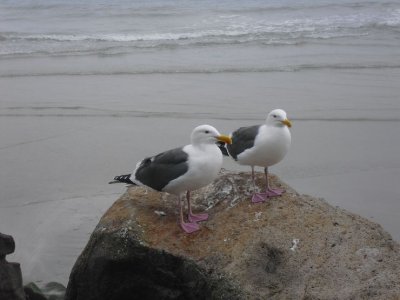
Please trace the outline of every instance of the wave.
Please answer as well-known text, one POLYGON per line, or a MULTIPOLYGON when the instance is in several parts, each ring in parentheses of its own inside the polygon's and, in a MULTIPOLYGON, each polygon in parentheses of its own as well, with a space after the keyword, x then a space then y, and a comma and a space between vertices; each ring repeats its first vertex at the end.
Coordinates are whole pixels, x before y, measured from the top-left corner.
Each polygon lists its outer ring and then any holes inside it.
POLYGON ((204 37, 217 36, 238 36, 246 34, 247 32, 214 30, 208 31, 173 33, 147 34, 93 34, 95 35, 52 34, 21 35, 17 36, 10 35, 8 39, 18 40, 39 41, 47 40, 51 41, 66 42, 87 41, 102 42, 123 42, 158 41, 171 41, 193 39, 204 37))
POLYGON ((86 109, 86 107, 80 106, 22 106, 12 106, 10 107, 6 107, 7 110, 27 110, 25 109, 34 110, 55 110, 53 109, 62 110, 81 110, 86 109))
POLYGON ((321 19, 317 20, 303 19, 294 19, 281 22, 258 24, 252 26, 248 24, 244 24, 234 29, 229 28, 206 30, 200 30, 192 32, 179 32, 175 33, 169 32, 161 33, 139 34, 122 34, 118 33, 98 34, 40 34, 0 33, 0 40, 5 41, 9 40, 14 41, 22 40, 34 42, 48 41, 63 42, 80 42, 84 41, 93 42, 143 42, 156 41, 160 42, 169 41, 194 40, 212 38, 224 38, 247 37, 251 40, 263 39, 268 38, 271 34, 280 35, 284 40, 290 34, 301 32, 308 33, 313 33, 316 37, 320 33, 331 33, 333 37, 340 36, 347 36, 353 30, 353 34, 359 34, 353 29, 364 29, 366 32, 369 29, 399 29, 400 23, 400 10, 397 16, 393 16, 384 20, 361 20, 357 22, 353 20, 349 20, 321 19))
POLYGON ((345 3, 341 2, 335 3, 317 3, 312 1, 308 4, 301 1, 298 3, 292 3, 289 5, 266 5, 262 7, 240 7, 232 9, 222 10, 219 11, 235 14, 236 13, 240 14, 245 13, 266 13, 270 12, 274 13, 285 12, 294 12, 299 11, 303 12, 308 11, 319 11, 323 10, 330 11, 338 9, 342 10, 347 9, 357 10, 374 7, 377 8, 387 8, 398 7, 398 2, 378 2, 374 1, 366 2, 353 2, 345 3))
MULTIPOLYGON (((119 111, 106 111, 103 113, 66 113, 62 112, 44 113, 32 113, 28 112, 20 113, 0 113, 0 117, 9 117, 13 118, 18 117, 34 117, 41 118, 50 117, 87 118, 150 118, 183 119, 203 119, 221 120, 252 121, 257 122, 265 117, 259 114, 251 115, 239 113, 210 113, 170 112, 131 111, 125 112, 119 111)), ((305 122, 315 121, 313 122, 400 122, 400 118, 392 117, 351 117, 347 118, 329 117, 298 117, 290 119, 293 121, 298 122, 300 121, 305 122)), ((7 146, 0 149, 7 148, 7 146)))
POLYGON ((362 29, 366 30, 379 28, 384 29, 397 29, 400 25, 400 8, 382 13, 362 12, 358 12, 338 14, 331 14, 327 16, 301 17, 294 15, 278 21, 265 20, 265 17, 259 18, 247 18, 241 19, 242 15, 237 15, 227 16, 226 14, 218 16, 213 16, 212 19, 204 19, 203 24, 195 27, 188 31, 170 32, 161 31, 156 33, 98 33, 92 34, 78 33, 74 34, 52 33, 44 33, 32 34, 20 32, 0 32, 0 40, 5 41, 9 40, 14 41, 22 40, 34 42, 48 41, 63 42, 80 42, 84 41, 97 42, 131 42, 154 41, 174 41, 199 39, 213 37, 231 37, 250 36, 263 39, 265 35, 274 34, 280 34, 285 35, 300 32, 312 33, 325 32, 340 34, 346 30, 362 29), (225 22, 227 18, 232 18, 233 20, 225 22), (210 29, 207 22, 215 28, 210 29))
POLYGON ((0 35, 0 58, 27 56, 69 56, 92 55, 116 55, 132 53, 137 50, 146 49, 154 50, 173 49, 192 47, 210 47, 224 45, 235 45, 258 44, 262 46, 292 46, 308 44, 312 44, 321 40, 334 40, 344 38, 369 38, 372 30, 384 31, 388 34, 392 33, 395 41, 400 31, 398 26, 374 23, 370 25, 369 29, 340 27, 320 29, 316 28, 311 25, 293 29, 286 28, 285 30, 274 28, 268 30, 250 31, 232 30, 228 31, 218 30, 189 33, 172 33, 148 35, 126 35, 116 34, 94 35, 67 35, 47 34, 22 36, 0 35))
MULTIPOLYGON (((331 3, 327 2, 316 4, 311 1, 301 1, 301 3, 275 2, 267 4, 255 0, 245 4, 226 2, 211 8, 206 0, 206 10, 199 4, 204 16, 200 22, 197 18, 187 24, 176 23, 178 17, 174 16, 169 20, 160 20, 150 14, 134 32, 131 26, 130 12, 137 13, 131 7, 125 10, 112 8, 110 13, 103 7, 99 10, 100 17, 106 17, 104 26, 96 26, 99 19, 82 18, 80 9, 72 10, 71 14, 61 15, 61 20, 67 22, 85 20, 84 26, 55 26, 59 31, 48 31, 52 22, 41 27, 45 32, 30 32, 29 28, 18 30, 19 26, 9 27, 14 32, 0 31, 0 58, 27 56, 38 56, 115 55, 132 53, 139 49, 157 50, 221 45, 254 44, 264 46, 309 44, 319 40, 331 40, 350 37, 376 40, 385 35, 388 39, 397 40, 400 32, 400 10, 398 2, 373 2, 331 3), (320 10, 315 12, 290 12, 303 7, 320 10), (264 13, 264 10, 282 9, 282 13, 264 13), (126 21, 126 25, 117 25, 119 29, 114 32, 106 32, 115 27, 115 23, 122 24, 126 21), (119 19, 115 14, 122 13, 127 15, 119 19), (154 20, 159 21, 159 26, 153 27, 154 20), (152 28, 157 31, 151 33, 152 28), (361 6, 366 8, 357 9, 361 6)), ((139 8, 139 12, 164 12, 153 8, 161 3, 153 3, 139 8)), ((189 17, 195 4, 191 2, 187 11, 182 12, 184 19, 189 17)), ((165 11, 173 14, 181 12, 179 8, 168 7, 165 11)))
MULTIPOLYGON (((96 39, 86 39, 87 43, 75 43, 71 41, 63 45, 50 45, 48 46, 37 40, 38 44, 17 48, 13 47, 0 49, 0 59, 13 57, 48 56, 62 57, 71 56, 85 56, 89 55, 104 56, 114 56, 128 54, 132 53, 137 50, 171 50, 181 48, 213 47, 215 46, 252 44, 256 43, 266 46, 288 46, 301 45, 307 42, 300 39, 271 36, 263 38, 259 36, 248 35, 239 33, 236 34, 232 33, 227 35, 197 35, 202 38, 189 38, 187 34, 176 40, 170 39, 135 39, 137 40, 126 38, 128 42, 117 42, 118 38, 110 38, 108 41, 106 38, 96 39)), ((327 38, 333 38, 326 35, 317 36, 309 37, 312 39, 327 38)), ((64 42, 68 42, 64 37, 56 39, 64 42)), ((75 38, 75 42, 79 40, 85 41, 85 38, 75 38)), ((342 33, 341 37, 345 37, 342 33)))
POLYGON ((209 74, 232 73, 260 73, 283 72, 294 72, 320 70, 360 70, 373 69, 377 70, 384 69, 400 69, 400 63, 361 64, 356 64, 342 63, 330 64, 305 64, 271 67, 264 67, 256 68, 252 67, 212 68, 213 67, 201 69, 200 68, 164 69, 135 70, 129 71, 91 71, 73 72, 41 72, 4 74, 0 74, 0 78, 34 77, 73 76, 113 76, 136 75, 158 75, 185 74, 209 74))

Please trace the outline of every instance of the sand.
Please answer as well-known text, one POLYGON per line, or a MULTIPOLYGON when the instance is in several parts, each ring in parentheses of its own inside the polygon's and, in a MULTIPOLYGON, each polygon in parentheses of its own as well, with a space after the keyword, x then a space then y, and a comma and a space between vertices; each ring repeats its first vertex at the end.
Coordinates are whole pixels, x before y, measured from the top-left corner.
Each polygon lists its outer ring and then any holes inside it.
MULTIPOLYGON (((270 109, 279 107, 286 110, 294 125, 292 129, 293 143, 286 160, 270 169, 298 192, 324 198, 330 203, 344 208, 380 223, 396 240, 400 240, 400 193, 397 186, 400 175, 400 133, 398 129, 400 120, 399 85, 400 69, 331 70, 313 70, 298 72, 191 74, 164 74, 0 77, 0 231, 14 236, 17 245, 16 252, 10 259, 21 262, 25 281, 58 281, 65 284, 72 266, 102 214, 125 190, 124 185, 107 185, 113 176, 131 171, 138 159, 188 142, 191 129, 199 124, 208 123, 217 127, 221 133, 228 133, 238 127, 262 122, 270 109)), ((237 166, 228 159, 223 163, 226 169, 245 171, 249 168, 237 166)))

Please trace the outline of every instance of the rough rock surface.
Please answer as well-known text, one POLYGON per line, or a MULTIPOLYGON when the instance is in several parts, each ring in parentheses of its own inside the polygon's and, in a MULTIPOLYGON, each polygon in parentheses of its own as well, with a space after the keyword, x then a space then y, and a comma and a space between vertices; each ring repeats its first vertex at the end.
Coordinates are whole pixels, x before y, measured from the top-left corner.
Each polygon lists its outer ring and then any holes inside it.
MULTIPOLYGON (((207 209, 210 215, 209 221, 201 223, 201 230, 189 235, 182 232, 177 223, 176 201, 173 197, 142 188, 132 187, 105 213, 92 235, 88 244, 74 266, 67 289, 66 300, 115 299, 400 299, 400 247, 380 226, 361 217, 331 206, 322 200, 298 194, 273 175, 272 185, 282 186, 288 191, 281 197, 272 199, 265 203, 250 204, 251 190, 249 173, 231 173, 224 170, 220 178, 207 187, 192 194, 199 211, 207 209)), ((258 185, 263 187, 263 174, 257 174, 258 185)))
POLYGON ((0 300, 25 300, 25 296, 24 291, 22 285, 22 275, 19 263, 11 263, 6 261, 5 256, 14 252, 15 248, 15 244, 14 240, 12 236, 0 233, 0 300))
POLYGON ((9 254, 12 254, 15 250, 15 244, 14 240, 12 236, 0 233, 0 259, 5 259, 5 256, 9 254))
POLYGON ((39 287, 34 283, 30 283, 24 286, 24 290, 26 297, 27 300, 47 300, 47 299, 43 294, 39 287))

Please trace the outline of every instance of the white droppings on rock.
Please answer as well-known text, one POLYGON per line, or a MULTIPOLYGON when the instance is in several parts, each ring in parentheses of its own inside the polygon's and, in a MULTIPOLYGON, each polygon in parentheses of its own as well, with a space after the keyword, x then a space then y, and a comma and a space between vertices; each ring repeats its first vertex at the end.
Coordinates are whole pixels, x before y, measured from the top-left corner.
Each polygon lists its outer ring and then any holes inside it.
POLYGON ((358 255, 367 258, 375 258, 379 257, 380 253, 380 250, 376 248, 365 247, 360 249, 355 253, 358 255))
POLYGON ((156 210, 153 212, 159 216, 166 216, 166 213, 163 211, 156 210))
POLYGON ((298 239, 293 239, 292 242, 292 247, 289 249, 292 251, 296 251, 296 250, 298 247, 300 240, 298 239))
POLYGON ((255 217, 254 221, 256 222, 260 220, 261 220, 262 212, 260 211, 261 212, 257 212, 255 213, 255 217))
POLYGON ((232 208, 236 206, 242 199, 242 198, 237 196, 235 197, 234 197, 231 201, 229 205, 229 208, 232 208))
POLYGON ((128 234, 128 228, 124 227, 118 232, 119 236, 121 236, 123 238, 127 238, 128 234))

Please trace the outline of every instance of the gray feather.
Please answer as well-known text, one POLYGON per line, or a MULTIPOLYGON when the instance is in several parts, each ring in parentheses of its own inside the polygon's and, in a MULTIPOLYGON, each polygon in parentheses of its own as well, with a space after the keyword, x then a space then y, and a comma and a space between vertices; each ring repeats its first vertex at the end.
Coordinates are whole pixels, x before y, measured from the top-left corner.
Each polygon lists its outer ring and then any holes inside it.
POLYGON ((166 151, 152 157, 145 158, 135 172, 135 179, 141 182, 141 183, 154 189, 160 191, 171 181, 185 174, 188 170, 188 154, 184 152, 182 147, 166 151))
POLYGON ((259 131, 259 129, 261 125, 253 125, 255 126, 243 127, 242 127, 238 129, 232 133, 232 144, 228 145, 226 145, 229 153, 236 161, 238 155, 243 152, 247 149, 252 148, 254 145, 255 139, 259 131))

